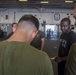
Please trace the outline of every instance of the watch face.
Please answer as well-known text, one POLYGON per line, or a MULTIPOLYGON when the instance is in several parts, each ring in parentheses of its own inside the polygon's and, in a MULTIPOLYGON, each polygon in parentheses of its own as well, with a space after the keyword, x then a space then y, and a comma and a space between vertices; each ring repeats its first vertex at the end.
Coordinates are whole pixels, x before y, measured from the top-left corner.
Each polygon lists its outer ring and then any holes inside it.
POLYGON ((54 15, 54 18, 57 22, 60 18, 60 15, 61 14, 57 13, 54 15))

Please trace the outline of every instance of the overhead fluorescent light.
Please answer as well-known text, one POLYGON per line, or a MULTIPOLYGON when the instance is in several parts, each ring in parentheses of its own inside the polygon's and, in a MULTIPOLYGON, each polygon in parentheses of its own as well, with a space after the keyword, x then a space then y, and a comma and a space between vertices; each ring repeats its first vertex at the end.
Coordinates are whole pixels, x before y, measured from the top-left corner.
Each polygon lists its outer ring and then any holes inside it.
POLYGON ((73 1, 65 1, 65 3, 73 3, 73 1))
POLYGON ((26 2, 28 0, 20 0, 18 0, 23 2, 24 1, 26 2))
POLYGON ((50 2, 46 1, 41 1, 41 3, 42 3, 46 4, 50 2))

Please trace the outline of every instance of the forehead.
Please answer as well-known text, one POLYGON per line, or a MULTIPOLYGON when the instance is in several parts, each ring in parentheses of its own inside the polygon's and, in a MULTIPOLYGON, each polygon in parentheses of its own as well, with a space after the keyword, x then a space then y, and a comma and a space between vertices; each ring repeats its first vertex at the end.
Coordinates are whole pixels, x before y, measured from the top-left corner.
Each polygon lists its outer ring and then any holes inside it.
POLYGON ((68 21, 64 21, 60 24, 63 25, 68 25, 68 21))

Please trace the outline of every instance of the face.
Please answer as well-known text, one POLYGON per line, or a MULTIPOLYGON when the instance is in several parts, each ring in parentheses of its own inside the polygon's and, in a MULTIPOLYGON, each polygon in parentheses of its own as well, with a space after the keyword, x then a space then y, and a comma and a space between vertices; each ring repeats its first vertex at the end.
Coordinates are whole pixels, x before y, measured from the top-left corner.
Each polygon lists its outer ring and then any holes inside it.
POLYGON ((13 26, 13 32, 15 32, 17 27, 17 25, 15 23, 13 26))
POLYGON ((68 33, 70 29, 70 24, 69 26, 68 21, 63 21, 65 22, 62 22, 60 26, 61 26, 61 31, 64 33, 68 33))

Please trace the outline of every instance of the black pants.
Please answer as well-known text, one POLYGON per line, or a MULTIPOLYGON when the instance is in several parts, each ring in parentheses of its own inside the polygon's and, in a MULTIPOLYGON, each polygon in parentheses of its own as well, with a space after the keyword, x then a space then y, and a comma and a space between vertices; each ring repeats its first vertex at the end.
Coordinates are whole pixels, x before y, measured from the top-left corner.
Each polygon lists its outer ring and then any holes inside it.
POLYGON ((61 61, 63 62, 58 63, 58 75, 66 75, 66 68, 65 67, 66 61, 61 61))

